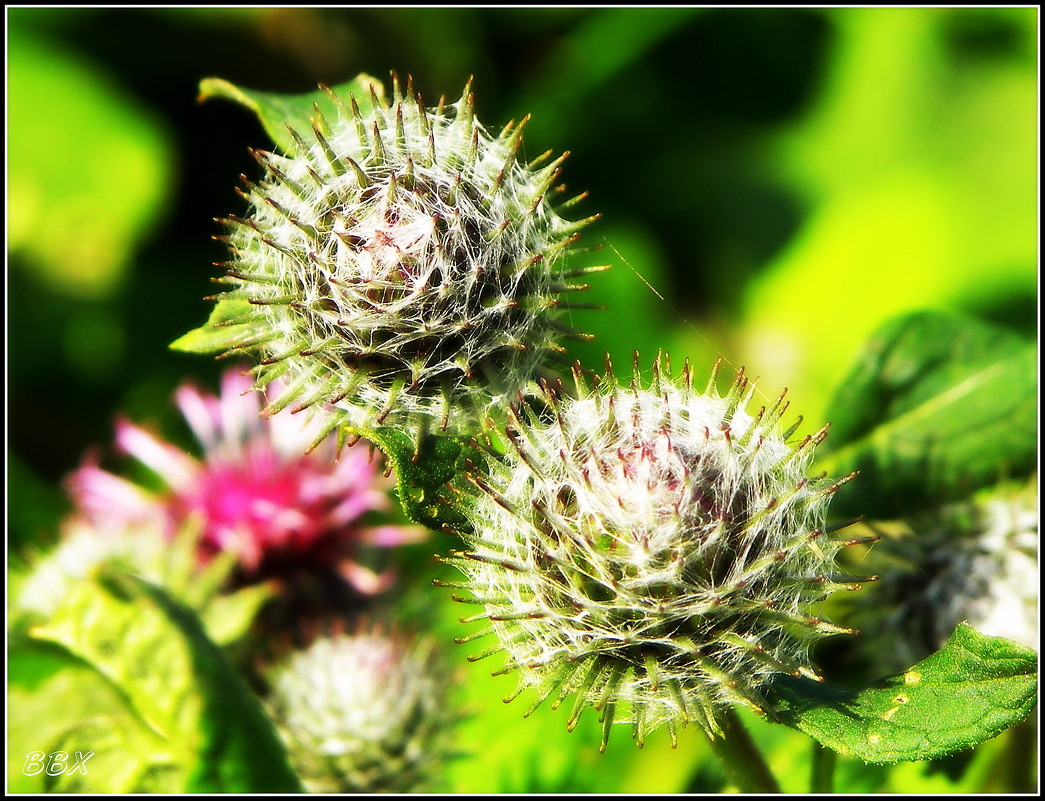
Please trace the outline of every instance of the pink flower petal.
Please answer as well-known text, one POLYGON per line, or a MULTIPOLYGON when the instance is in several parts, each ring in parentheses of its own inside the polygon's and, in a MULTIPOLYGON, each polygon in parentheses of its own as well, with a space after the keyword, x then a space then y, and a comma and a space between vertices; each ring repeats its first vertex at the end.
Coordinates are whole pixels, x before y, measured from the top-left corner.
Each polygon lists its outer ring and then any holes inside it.
POLYGON ((357 539, 360 543, 383 547, 392 547, 405 544, 411 544, 426 541, 429 536, 428 530, 420 526, 401 526, 385 525, 357 531, 357 539))
POLYGON ((66 483, 79 509, 93 519, 97 520, 106 518, 130 522, 146 519, 155 514, 157 507, 157 498, 135 484, 101 469, 92 464, 86 464, 67 478, 66 483))
POLYGON ((180 489, 191 484, 199 474, 199 463, 178 449, 161 441, 146 431, 120 418, 116 425, 116 445, 125 452, 133 456, 162 477, 171 488, 180 489))
POLYGON ((222 432, 223 438, 226 442, 239 443, 246 440, 248 433, 260 427, 258 416, 261 407, 257 393, 250 390, 252 381, 235 370, 228 370, 223 375, 220 401, 222 432))
POLYGON ((210 396, 204 396, 194 387, 187 385, 183 385, 176 390, 175 401, 196 437, 208 449, 212 448, 217 442, 220 422, 220 416, 216 399, 210 396))
POLYGON ((345 559, 339 566, 339 571, 344 579, 360 592, 366 595, 375 595, 389 588, 395 582, 395 575, 391 570, 378 574, 367 568, 345 559))
POLYGON ((349 494, 330 512, 330 518, 338 524, 348 523, 357 519, 365 513, 372 510, 378 510, 384 508, 387 502, 386 497, 381 493, 376 499, 373 494, 367 491, 352 494, 346 487, 341 490, 349 494))
POLYGON ((310 517, 300 510, 283 507, 265 499, 255 499, 250 507, 250 514, 258 519, 267 518, 267 527, 288 533, 294 530, 307 528, 311 521, 310 517))

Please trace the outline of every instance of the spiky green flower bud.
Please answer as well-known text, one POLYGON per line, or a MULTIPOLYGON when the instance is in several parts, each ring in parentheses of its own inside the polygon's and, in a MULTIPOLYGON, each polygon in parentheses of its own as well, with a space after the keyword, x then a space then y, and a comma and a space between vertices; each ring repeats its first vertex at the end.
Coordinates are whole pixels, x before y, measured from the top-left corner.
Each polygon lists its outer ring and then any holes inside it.
POLYGON ((959 623, 965 621, 983 634, 1007 638, 1037 649, 1038 637, 1039 568, 1038 564, 1039 514, 1037 476, 1023 486, 999 488, 964 501, 919 514, 904 523, 869 554, 869 561, 883 577, 881 584, 854 606, 855 617, 864 633, 862 651, 879 672, 898 672, 942 647, 959 623))
POLYGON ((268 175, 244 194, 251 207, 246 218, 231 217, 229 280, 236 288, 220 298, 249 300, 254 310, 237 319, 234 347, 259 354, 258 384, 281 377, 288 388, 270 403, 267 412, 325 404, 332 412, 329 428, 392 425, 419 433, 436 428, 451 433, 473 432, 490 409, 529 387, 548 358, 561 353, 560 337, 581 334, 559 320, 570 306, 558 296, 584 287, 570 283, 562 261, 588 219, 570 223, 558 213, 574 201, 553 205, 564 155, 546 164, 550 152, 527 164, 519 161, 524 120, 493 135, 476 120, 470 84, 457 103, 427 108, 408 82, 405 96, 396 80, 391 103, 373 88, 364 114, 355 97, 332 94, 338 116, 327 120, 317 108, 312 131, 292 131, 295 147, 285 155, 257 154, 268 175))
POLYGON ((470 590, 482 611, 462 621, 488 621, 488 626, 461 642, 492 633, 498 642, 473 659, 505 651, 507 664, 498 673, 518 672, 518 687, 507 700, 532 687, 537 693, 531 711, 548 698, 556 708, 573 694, 570 729, 589 705, 602 713, 604 745, 613 722, 630 722, 637 745, 656 727, 667 724, 674 743, 676 729, 694 720, 711 734, 721 733, 719 714, 726 707, 740 703, 771 715, 765 686, 778 673, 816 677, 808 657, 811 645, 828 634, 847 631, 818 617, 817 604, 835 589, 861 580, 836 573, 834 559, 841 544, 824 525, 828 499, 843 482, 806 477, 812 453, 827 430, 789 442, 802 419, 781 433, 777 425, 788 405, 783 396, 753 416, 745 411, 756 388, 740 373, 727 395, 719 396, 713 375, 704 394, 692 390, 688 362, 679 381, 670 379, 670 365, 657 360, 649 387, 636 377, 629 386, 618 384, 610 370, 590 388, 576 369, 576 397, 565 397, 561 387, 545 391, 542 408, 517 406, 507 433, 513 446, 504 459, 471 476, 480 489, 467 513, 471 530, 462 532, 470 550, 447 557, 468 579, 447 585, 470 590))
POLYGON ((452 728, 459 716, 450 701, 451 675, 429 642, 374 630, 349 636, 340 634, 318 638, 305 650, 296 651, 271 671, 271 691, 266 703, 287 746, 291 762, 306 788, 313 793, 342 793, 413 792, 431 789, 452 750, 452 728))

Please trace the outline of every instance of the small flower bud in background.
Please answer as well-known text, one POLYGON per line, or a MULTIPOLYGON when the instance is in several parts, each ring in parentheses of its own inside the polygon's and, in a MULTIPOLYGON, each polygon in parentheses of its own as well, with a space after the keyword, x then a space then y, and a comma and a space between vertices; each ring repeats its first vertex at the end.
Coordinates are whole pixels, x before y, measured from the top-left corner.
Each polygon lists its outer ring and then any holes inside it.
POLYGON ((688 363, 679 381, 670 378, 670 364, 656 361, 651 385, 620 385, 609 370, 589 389, 578 368, 576 398, 550 388, 538 404, 515 408, 506 460, 471 476, 481 490, 468 514, 471 530, 462 532, 470 550, 444 559, 464 572, 466 581, 443 583, 470 591, 481 611, 463 621, 487 621, 486 627, 461 642, 492 634, 498 641, 474 658, 505 652, 504 673, 518 671, 516 696, 529 687, 537 693, 531 711, 548 699, 555 708, 573 694, 567 726, 572 729, 587 706, 602 712, 604 749, 612 722, 630 722, 638 746, 653 728, 666 724, 674 742, 677 728, 695 721, 711 734, 722 732, 717 718, 723 708, 739 703, 769 713, 764 688, 775 674, 815 676, 808 657, 811 646, 825 635, 847 631, 817 617, 818 603, 838 587, 854 587, 859 578, 837 574, 834 559, 842 543, 831 537, 824 523, 829 497, 842 482, 806 477, 812 453, 826 431, 789 442, 800 421, 781 434, 776 425, 788 406, 782 396, 752 417, 745 410, 755 390, 741 373, 726 396, 717 394, 714 373, 705 394, 692 390, 688 363))
POLYGON ((89 576, 93 570, 104 564, 120 566, 153 582, 164 583, 164 567, 171 563, 170 544, 164 523, 156 518, 150 521, 143 518, 135 525, 95 526, 82 517, 73 515, 62 522, 60 540, 55 548, 30 558, 30 571, 21 587, 14 605, 17 609, 47 618, 53 614, 73 584, 89 576))
POLYGON ((858 603, 854 611, 863 635, 859 644, 879 671, 899 672, 940 648, 962 620, 984 634, 1007 638, 1033 648, 1038 648, 1038 600, 1039 596, 1038 543, 1039 512, 1036 477, 1023 488, 1005 487, 909 520, 900 536, 885 536, 867 557, 883 578, 878 586, 858 603))
POLYGON ((452 676, 429 642, 411 640, 400 634, 372 630, 350 635, 321 636, 305 649, 292 653, 269 672, 271 690, 266 703, 288 748, 292 764, 308 791, 322 793, 422 792, 438 783, 441 769, 452 752, 453 726, 459 716, 451 702, 452 676))
POLYGON ((282 565, 336 565, 346 580, 362 593, 370 594, 386 588, 392 575, 378 575, 354 559, 361 545, 394 546, 424 538, 423 529, 409 526, 363 526, 359 520, 368 512, 388 510, 390 503, 376 463, 364 448, 348 448, 337 454, 335 443, 329 438, 309 453, 304 452, 315 436, 317 423, 290 416, 260 419, 261 404, 248 379, 233 370, 225 373, 219 398, 185 385, 176 392, 177 403, 204 450, 203 459, 197 459, 124 419, 117 423, 116 445, 154 472, 165 486, 155 493, 100 468, 91 456, 67 481, 80 516, 100 530, 155 524, 170 537, 191 519, 201 525, 200 549, 203 556, 232 552, 247 579, 278 573, 282 565))
POLYGON ((558 296, 583 287, 571 283, 561 261, 588 220, 569 222, 558 213, 571 204, 552 201, 564 189, 558 183, 564 156, 547 163, 548 153, 528 163, 521 162, 522 122, 491 135, 475 118, 470 86, 456 103, 427 108, 408 82, 405 97, 396 79, 391 104, 374 88, 362 114, 355 98, 335 96, 336 118, 317 117, 311 131, 294 131, 296 146, 287 155, 257 154, 267 176, 244 195, 251 206, 247 218, 230 217, 228 280, 235 288, 218 298, 253 304, 230 322, 235 333, 228 346, 258 354, 257 382, 260 387, 280 376, 286 383, 265 410, 325 408, 326 431, 343 424, 359 429, 387 424, 421 435, 430 429, 464 434, 476 430, 492 408, 528 388, 548 358, 561 352, 560 337, 580 334, 559 319, 572 306, 558 296))

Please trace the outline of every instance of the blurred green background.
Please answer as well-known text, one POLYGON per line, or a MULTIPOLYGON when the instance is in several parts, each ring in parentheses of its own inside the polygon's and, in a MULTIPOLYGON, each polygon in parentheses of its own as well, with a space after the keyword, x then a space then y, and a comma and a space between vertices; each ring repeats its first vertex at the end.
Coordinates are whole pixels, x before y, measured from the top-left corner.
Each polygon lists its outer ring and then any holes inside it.
MULTIPOLYGON (((118 411, 189 442, 168 398, 188 375, 213 384, 223 364, 166 350, 169 342, 206 319, 214 262, 224 259, 215 218, 244 210, 233 191, 240 173, 257 177, 246 148, 270 146, 253 114, 229 103, 195 103, 199 79, 215 75, 249 88, 297 94, 363 73, 411 75, 426 99, 455 99, 471 74, 480 118, 493 128, 529 112, 525 152, 572 151, 564 173, 569 189, 591 191, 580 213, 603 215, 584 237, 604 250, 580 258, 614 267, 592 278, 592 300, 608 304, 608 312, 578 312, 573 323, 598 337, 573 353, 594 368, 607 350, 621 369, 638 348, 647 364, 660 348, 695 361, 698 376, 719 356, 761 378, 768 396, 788 385, 795 408, 816 424, 835 387, 871 330, 898 312, 922 308, 962 309, 1035 337, 1037 321, 1037 9, 400 9, 8 9, 8 398, 9 534, 13 553, 51 540, 67 505, 58 484, 91 446, 107 446, 118 411)), ((675 791, 691 772, 691 757, 667 762, 660 741, 650 743, 615 787, 638 791, 675 791)), ((808 751, 797 746, 777 748, 773 759, 805 761, 808 751)), ((542 780, 569 789, 550 775, 568 768, 542 761, 542 780)), ((522 710, 511 705, 503 719, 517 724, 522 710)), ((539 738, 544 728, 514 727, 539 738)))

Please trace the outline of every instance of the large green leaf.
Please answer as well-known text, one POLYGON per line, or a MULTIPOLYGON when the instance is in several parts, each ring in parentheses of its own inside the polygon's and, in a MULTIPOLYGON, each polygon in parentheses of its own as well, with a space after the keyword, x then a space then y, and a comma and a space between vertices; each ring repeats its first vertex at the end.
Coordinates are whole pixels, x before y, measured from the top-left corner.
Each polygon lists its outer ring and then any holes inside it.
POLYGON ((902 674, 889 677, 864 690, 855 692, 806 679, 783 678, 776 684, 782 722, 803 731, 834 751, 875 763, 932 759, 974 746, 997 735, 1026 718, 1037 700, 1037 654, 1032 650, 1003 638, 988 637, 961 623, 943 648, 902 674))
MULTIPOLYGON (((27 639, 19 628, 8 631, 7 684, 8 719, 7 724, 7 788, 10 793, 39 793, 44 791, 48 777, 38 764, 41 753, 45 756, 56 750, 55 745, 72 724, 101 715, 119 716, 125 708, 118 691, 99 674, 67 651, 53 643, 27 639)), ((128 714, 124 714, 122 720, 124 731, 143 731, 145 737, 152 737, 150 733, 128 714)), ((110 792, 124 792, 133 788, 118 781, 106 781, 110 792)), ((104 769, 95 767, 101 757, 96 754, 90 766, 92 773, 99 774, 104 769)), ((85 743, 72 749, 100 751, 95 745, 85 743)))
POLYGON ((1033 470, 1037 454, 1036 419, 1037 357, 1036 346, 1009 332, 966 317, 936 312, 921 312, 901 317, 884 326, 871 341, 833 399, 827 418, 832 421, 831 434, 820 449, 818 467, 838 476, 859 469, 861 477, 836 496, 835 510, 844 515, 863 514, 877 518, 899 516, 940 502, 959 499, 1002 478, 1020 476, 1033 470))
POLYGON ((18 584, 17 592, 12 593, 12 619, 21 626, 45 622, 60 605, 65 594, 103 564, 133 573, 159 585, 198 614, 209 639, 221 646, 227 646, 245 637, 259 610, 274 595, 275 587, 270 581, 232 590, 226 589, 237 563, 234 553, 224 552, 201 564, 199 546, 203 528, 197 522, 186 524, 172 539, 155 529, 140 526, 131 530, 98 532, 89 528, 69 526, 57 547, 33 560, 28 569, 8 575, 18 584))
MULTIPOLYGON (((185 785, 185 770, 158 735, 128 714, 87 719, 64 733, 48 747, 48 754, 61 753, 68 755, 63 761, 65 769, 56 775, 43 774, 46 789, 51 792, 70 793, 178 793, 185 785)), ((55 765, 54 771, 62 770, 63 765, 55 765)))
MULTIPOLYGON (((201 81, 199 88, 199 99, 224 98, 244 105, 256 114, 266 131, 281 150, 286 152, 294 150, 294 141, 287 128, 288 125, 307 140, 316 115, 314 106, 318 105, 326 119, 337 119, 337 111, 334 101, 326 91, 322 89, 302 94, 279 94, 245 89, 221 78, 207 78, 201 81)), ((382 84, 368 75, 361 74, 350 81, 330 87, 334 93, 347 101, 349 94, 354 96, 364 117, 373 109, 371 87, 380 99, 384 93, 382 84)))
MULTIPOLYGON (((156 783, 183 792, 294 792, 302 790, 277 735, 261 707, 214 643, 207 638, 195 614, 156 586, 128 574, 106 568, 95 579, 82 581, 69 593, 49 623, 34 630, 34 636, 60 644, 108 679, 126 701, 126 709, 151 735, 152 747, 137 740, 137 752, 122 752, 125 759, 147 763, 149 768, 138 772, 144 783, 138 790, 155 789, 156 783)), ((82 721, 96 741, 116 746, 126 738, 116 718, 82 721)), ((74 776, 79 789, 113 793, 114 788, 105 786, 106 773, 74 776)), ((69 735, 81 742, 76 730, 69 735)))

